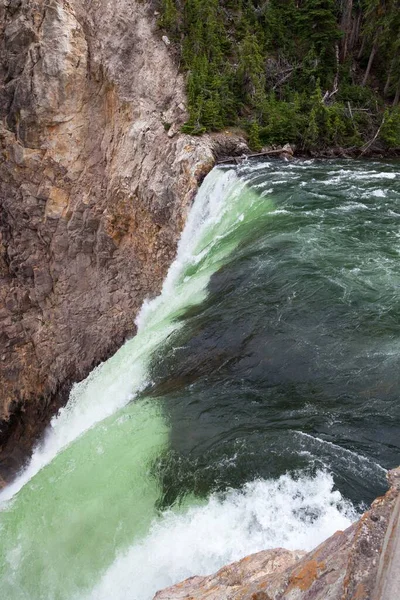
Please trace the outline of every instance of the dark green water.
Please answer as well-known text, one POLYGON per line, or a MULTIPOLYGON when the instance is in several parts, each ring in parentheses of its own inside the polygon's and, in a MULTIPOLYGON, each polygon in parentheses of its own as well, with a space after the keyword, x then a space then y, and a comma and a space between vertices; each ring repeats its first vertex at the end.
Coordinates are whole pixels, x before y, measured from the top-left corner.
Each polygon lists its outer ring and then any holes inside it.
POLYGON ((250 223, 236 251, 210 281, 208 299, 184 316, 184 328, 171 338, 163 352, 155 354, 152 367, 156 395, 161 393, 171 426, 169 457, 161 461, 166 503, 189 490, 206 495, 212 490, 239 486, 253 477, 276 478, 288 470, 326 468, 333 474, 337 488, 357 505, 370 502, 386 488, 384 469, 400 464, 400 188, 399 165, 361 162, 314 162, 304 163, 274 163, 239 168, 237 174, 267 200, 272 199, 276 210, 250 223))

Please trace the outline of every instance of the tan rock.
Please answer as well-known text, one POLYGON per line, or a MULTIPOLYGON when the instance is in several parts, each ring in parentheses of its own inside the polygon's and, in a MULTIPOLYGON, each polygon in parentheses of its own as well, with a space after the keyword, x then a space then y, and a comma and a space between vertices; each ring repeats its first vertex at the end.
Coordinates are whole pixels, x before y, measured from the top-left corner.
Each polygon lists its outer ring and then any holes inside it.
POLYGON ((69 197, 68 193, 64 190, 53 186, 50 190, 49 198, 48 198, 45 209, 45 217, 61 217, 63 213, 66 209, 68 205, 69 197))
MULTIPOLYGON (((275 549, 254 554, 245 558, 240 561, 224 567, 214 575, 207 577, 193 577, 173 587, 157 593, 154 600, 185 600, 203 598, 209 600, 231 600, 239 598, 250 587, 256 586, 259 581, 260 589, 266 576, 278 574, 290 567, 307 553, 296 551, 292 552, 284 549, 275 549)), ((263 596, 259 596, 259 600, 263 600, 263 596)))

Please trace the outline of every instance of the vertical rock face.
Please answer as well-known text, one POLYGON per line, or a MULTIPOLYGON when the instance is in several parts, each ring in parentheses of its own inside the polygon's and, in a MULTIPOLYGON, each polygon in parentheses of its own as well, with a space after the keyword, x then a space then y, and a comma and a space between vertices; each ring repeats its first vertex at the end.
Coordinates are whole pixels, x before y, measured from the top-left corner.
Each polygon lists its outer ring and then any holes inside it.
POLYGON ((176 243, 199 180, 213 164, 212 141, 172 135, 186 118, 183 81, 157 28, 150 3, 130 0, 0 0, 0 443, 2 447, 0 475, 7 479, 17 469, 72 382, 86 376, 92 367, 116 349, 127 335, 134 334, 134 318, 144 298, 157 292, 175 252, 176 243))

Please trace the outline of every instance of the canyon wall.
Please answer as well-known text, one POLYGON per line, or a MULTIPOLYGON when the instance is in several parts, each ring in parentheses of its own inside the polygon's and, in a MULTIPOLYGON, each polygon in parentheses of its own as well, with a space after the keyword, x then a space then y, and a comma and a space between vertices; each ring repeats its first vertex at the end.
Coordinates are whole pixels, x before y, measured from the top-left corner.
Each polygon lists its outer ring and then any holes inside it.
POLYGON ((117 349, 135 330, 134 319, 143 300, 159 291, 199 182, 213 164, 215 152, 233 139, 191 138, 179 134, 179 128, 186 118, 184 80, 157 26, 152 3, 133 0, 0 0, 0 427, 0 484, 14 475, 56 409, 65 401, 72 382, 84 378, 93 367, 117 349))

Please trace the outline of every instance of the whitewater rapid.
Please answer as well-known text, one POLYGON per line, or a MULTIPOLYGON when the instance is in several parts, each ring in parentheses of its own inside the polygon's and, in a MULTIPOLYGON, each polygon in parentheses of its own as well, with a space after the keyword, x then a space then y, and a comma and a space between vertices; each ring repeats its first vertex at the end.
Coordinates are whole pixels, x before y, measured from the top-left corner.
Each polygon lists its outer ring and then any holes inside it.
POLYGON ((249 483, 239 490, 230 490, 224 494, 213 494, 205 505, 192 507, 180 513, 169 511, 153 521, 149 532, 146 537, 130 547, 128 551, 119 556, 94 589, 85 600, 107 600, 112 597, 118 600, 151 600, 156 592, 194 575, 212 574, 225 565, 262 550, 282 547, 292 550, 311 550, 339 529, 346 529, 356 517, 356 512, 350 502, 344 500, 338 491, 333 491, 333 478, 327 472, 320 472, 314 477, 300 476, 296 478, 282 476, 277 480, 257 480, 249 483))

